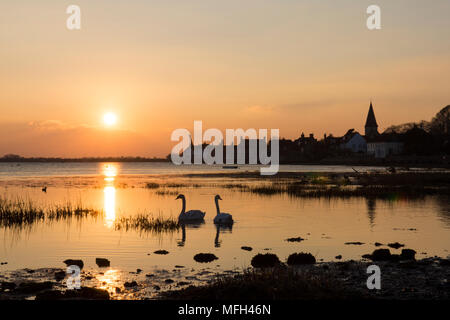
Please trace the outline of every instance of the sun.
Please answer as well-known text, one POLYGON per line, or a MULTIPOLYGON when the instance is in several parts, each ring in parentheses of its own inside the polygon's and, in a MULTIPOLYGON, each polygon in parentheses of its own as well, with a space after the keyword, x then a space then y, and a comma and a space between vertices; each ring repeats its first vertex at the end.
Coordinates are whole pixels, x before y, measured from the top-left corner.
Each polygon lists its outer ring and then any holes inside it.
POLYGON ((116 114, 112 113, 113 112, 109 112, 103 115, 103 121, 106 126, 112 126, 116 124, 117 122, 117 118, 116 114))

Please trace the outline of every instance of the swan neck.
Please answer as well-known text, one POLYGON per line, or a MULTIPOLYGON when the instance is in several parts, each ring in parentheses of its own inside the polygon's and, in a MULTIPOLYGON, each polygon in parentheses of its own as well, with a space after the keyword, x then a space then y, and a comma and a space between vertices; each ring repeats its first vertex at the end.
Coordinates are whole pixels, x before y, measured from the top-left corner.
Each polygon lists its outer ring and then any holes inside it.
POLYGON ((217 216, 218 215, 220 214, 219 203, 219 199, 216 198, 215 200, 217 212, 217 216))
POLYGON ((181 214, 184 214, 185 213, 186 205, 186 201, 184 197, 182 199, 182 209, 181 214))

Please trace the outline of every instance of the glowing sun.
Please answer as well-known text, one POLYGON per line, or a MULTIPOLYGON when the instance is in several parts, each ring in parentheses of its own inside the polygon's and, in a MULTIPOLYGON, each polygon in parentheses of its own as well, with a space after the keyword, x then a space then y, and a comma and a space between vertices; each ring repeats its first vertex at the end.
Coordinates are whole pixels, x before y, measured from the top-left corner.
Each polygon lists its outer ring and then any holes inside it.
POLYGON ((105 114, 104 113, 103 120, 104 124, 107 126, 112 126, 116 124, 117 122, 117 118, 116 114, 109 112, 105 114))

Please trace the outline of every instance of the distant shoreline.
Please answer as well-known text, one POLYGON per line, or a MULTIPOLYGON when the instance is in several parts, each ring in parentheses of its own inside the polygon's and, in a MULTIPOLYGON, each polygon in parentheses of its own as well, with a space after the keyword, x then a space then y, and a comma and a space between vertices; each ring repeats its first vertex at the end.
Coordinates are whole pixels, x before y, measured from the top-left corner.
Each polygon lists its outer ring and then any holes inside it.
MULTIPOLYGON (((450 169, 450 161, 435 156, 429 157, 412 157, 396 157, 385 159, 365 159, 348 157, 344 158, 325 159, 313 162, 309 161, 280 161, 280 165, 293 165, 316 166, 358 166, 381 167, 420 168, 443 168, 450 169)), ((126 157, 96 157, 74 158, 44 157, 0 157, 0 163, 99 163, 106 162, 129 163, 172 163, 169 158, 126 157)), ((244 166, 249 164, 241 164, 244 166)))
POLYGON ((132 157, 100 157, 98 158, 0 158, 0 163, 31 163, 35 162, 46 163, 77 163, 84 162, 88 163, 105 162, 170 162, 170 160, 163 158, 154 158, 132 157))

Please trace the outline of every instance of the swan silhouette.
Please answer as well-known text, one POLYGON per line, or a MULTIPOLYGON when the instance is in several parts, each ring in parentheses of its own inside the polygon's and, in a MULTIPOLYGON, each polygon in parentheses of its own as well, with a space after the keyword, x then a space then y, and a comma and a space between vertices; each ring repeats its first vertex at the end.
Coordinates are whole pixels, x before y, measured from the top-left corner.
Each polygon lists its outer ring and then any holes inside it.
POLYGON ((220 210, 218 201, 223 199, 219 196, 221 195, 216 195, 215 197, 215 201, 217 212, 217 213, 214 219, 214 223, 216 224, 220 224, 229 225, 234 223, 232 222, 234 222, 231 214, 227 213, 221 213, 220 210))
POLYGON ((200 221, 204 219, 205 213, 200 210, 193 210, 185 211, 186 207, 186 200, 184 195, 180 193, 175 200, 180 199, 182 199, 182 209, 178 219, 181 222, 200 221))

